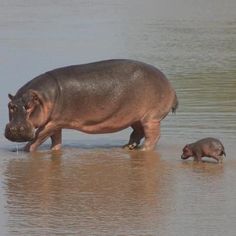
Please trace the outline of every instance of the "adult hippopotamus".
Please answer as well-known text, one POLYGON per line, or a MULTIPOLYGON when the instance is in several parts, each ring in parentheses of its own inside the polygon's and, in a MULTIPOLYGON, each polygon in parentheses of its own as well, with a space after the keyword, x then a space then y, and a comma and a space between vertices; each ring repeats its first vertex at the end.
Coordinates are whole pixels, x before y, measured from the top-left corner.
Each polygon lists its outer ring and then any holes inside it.
POLYGON ((69 66, 52 70, 38 76, 27 83, 17 91, 15 96, 9 95, 10 101, 8 105, 9 109, 9 122, 6 126, 5 131, 5 137, 11 141, 20 142, 29 141, 25 148, 26 151, 34 151, 49 137, 51 137, 52 143, 51 150, 57 150, 61 148, 61 134, 63 128, 79 130, 88 133, 94 134, 116 132, 131 126, 133 129, 128 144, 124 146, 130 149, 138 147, 142 138, 146 137, 141 150, 153 150, 160 136, 160 122, 172 109, 173 113, 177 109, 178 101, 175 92, 163 73, 155 67, 141 62, 121 59, 114 59, 86 64, 69 66))

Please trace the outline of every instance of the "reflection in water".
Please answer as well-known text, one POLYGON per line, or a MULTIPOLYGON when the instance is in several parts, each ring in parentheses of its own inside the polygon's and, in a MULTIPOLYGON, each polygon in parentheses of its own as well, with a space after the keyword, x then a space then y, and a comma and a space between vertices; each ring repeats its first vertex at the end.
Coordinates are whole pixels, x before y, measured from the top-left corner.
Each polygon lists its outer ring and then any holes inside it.
POLYGON ((6 178, 6 189, 8 201, 9 219, 9 225, 11 235, 24 235, 23 227, 33 234, 34 230, 43 226, 46 234, 55 230, 66 234, 77 233, 90 232, 90 235, 100 232, 109 235, 111 231, 119 233, 126 232, 133 229, 139 236, 139 232, 148 232, 149 227, 153 228, 153 224, 164 224, 165 214, 171 203, 171 198, 169 197, 171 186, 171 177, 168 173, 168 168, 164 161, 160 160, 159 154, 155 153, 135 152, 129 154, 116 150, 111 150, 112 156, 106 151, 91 152, 87 151, 78 155, 69 151, 63 152, 63 156, 56 154, 47 154, 37 153, 25 159, 14 160, 10 161, 5 174, 6 178))
POLYGON ((228 192, 225 176, 225 165, 220 165, 213 163, 196 163, 189 161, 173 160, 174 150, 165 151, 166 156, 162 156, 157 152, 126 152, 117 148, 92 150, 69 148, 59 152, 45 153, 41 152, 30 154, 26 158, 13 159, 9 161, 5 173, 5 189, 7 200, 6 208, 8 212, 8 227, 10 235, 38 235, 39 229, 45 235, 49 235, 59 231, 63 235, 111 235, 111 231, 115 235, 158 235, 173 235, 177 232, 199 232, 197 221, 206 228, 206 232, 219 233, 219 227, 213 228, 215 221, 222 225, 222 214, 227 205, 224 194, 228 192))

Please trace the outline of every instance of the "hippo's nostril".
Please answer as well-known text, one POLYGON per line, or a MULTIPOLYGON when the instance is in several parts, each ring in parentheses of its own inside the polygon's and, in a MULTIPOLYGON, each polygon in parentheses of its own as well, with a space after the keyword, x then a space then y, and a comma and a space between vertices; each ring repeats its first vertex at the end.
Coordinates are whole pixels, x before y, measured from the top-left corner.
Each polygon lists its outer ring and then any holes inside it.
POLYGON ((12 132, 16 132, 17 130, 17 128, 15 127, 10 127, 10 131, 12 132))

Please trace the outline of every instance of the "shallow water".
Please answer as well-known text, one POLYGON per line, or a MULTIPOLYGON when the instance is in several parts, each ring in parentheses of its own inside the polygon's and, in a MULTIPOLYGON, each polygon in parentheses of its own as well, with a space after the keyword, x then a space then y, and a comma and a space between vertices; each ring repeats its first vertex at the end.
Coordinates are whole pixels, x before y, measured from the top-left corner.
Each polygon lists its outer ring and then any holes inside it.
POLYGON ((3 134, 8 117, 7 112, 7 92, 15 93, 20 86, 35 76, 48 70, 65 65, 82 63, 110 58, 129 58, 147 62, 160 68, 168 77, 176 89, 180 103, 177 114, 168 116, 162 123, 162 136, 155 152, 128 152, 119 148, 128 141, 129 129, 115 134, 97 135, 87 135, 79 132, 66 130, 63 134, 63 148, 61 152, 50 152, 48 143, 44 144, 37 153, 29 154, 16 150, 22 148, 23 144, 16 145, 1 137, 0 144, 0 227, 1 235, 158 235, 235 235, 236 209, 236 159, 235 155, 236 129, 236 15, 236 4, 235 0, 179 1, 124 1, 93 1, 33 1, 13 0, 7 1, 1 0, 0 8, 1 95, 0 99, 1 129, 3 134), (213 160, 205 159, 205 163, 195 164, 192 160, 182 161, 180 157, 182 148, 185 144, 207 136, 218 137, 225 145, 227 156, 222 165, 215 164, 213 160))

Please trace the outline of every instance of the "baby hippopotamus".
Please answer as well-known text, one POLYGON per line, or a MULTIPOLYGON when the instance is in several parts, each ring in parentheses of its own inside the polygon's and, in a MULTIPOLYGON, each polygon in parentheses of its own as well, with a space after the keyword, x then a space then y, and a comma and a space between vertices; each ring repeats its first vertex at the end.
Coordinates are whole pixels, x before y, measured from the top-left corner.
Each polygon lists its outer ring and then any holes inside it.
POLYGON ((209 157, 214 159, 219 163, 223 162, 222 161, 222 157, 223 155, 226 156, 223 144, 217 139, 209 137, 210 138, 205 138, 198 141, 194 143, 188 144, 183 148, 183 153, 181 157, 183 159, 187 159, 192 156, 192 158, 193 156, 195 161, 202 161, 202 157, 209 157))

